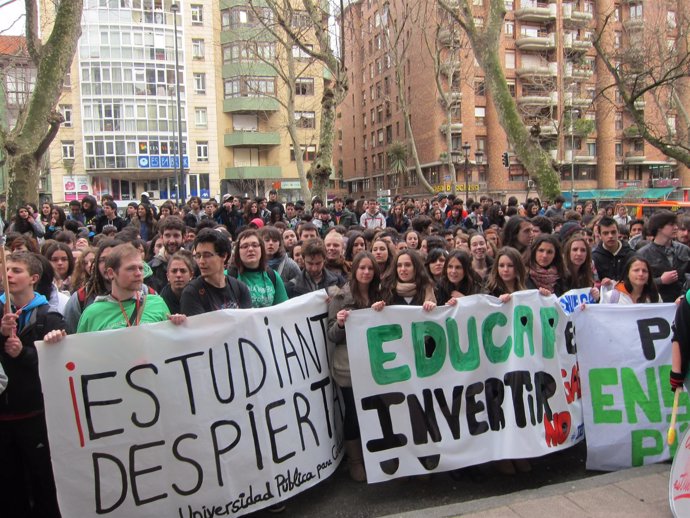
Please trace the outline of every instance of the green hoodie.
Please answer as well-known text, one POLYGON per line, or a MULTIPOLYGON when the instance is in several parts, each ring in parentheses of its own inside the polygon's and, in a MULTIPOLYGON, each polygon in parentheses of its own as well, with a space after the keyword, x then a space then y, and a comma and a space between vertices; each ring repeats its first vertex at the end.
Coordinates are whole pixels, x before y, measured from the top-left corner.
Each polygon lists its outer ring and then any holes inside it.
MULTIPOLYGON (((132 314, 136 309, 136 303, 134 298, 121 302, 121 306, 111 295, 97 297, 94 302, 85 309, 81 316, 76 333, 80 333, 123 328, 128 327, 129 320, 132 314), (122 308, 128 317, 123 316, 122 308)), ((144 298, 144 306, 140 321, 140 324, 152 323, 166 321, 170 312, 163 298, 158 295, 147 294, 144 298)))

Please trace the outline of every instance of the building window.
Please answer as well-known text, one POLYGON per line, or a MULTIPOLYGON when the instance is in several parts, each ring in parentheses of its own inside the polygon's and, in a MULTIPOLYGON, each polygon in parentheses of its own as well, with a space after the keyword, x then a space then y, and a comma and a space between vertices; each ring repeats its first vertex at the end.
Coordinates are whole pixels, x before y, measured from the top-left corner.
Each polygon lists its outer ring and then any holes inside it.
POLYGON ((516 96, 516 85, 515 80, 507 80, 507 85, 511 96, 514 97, 516 96))
POLYGON ((667 24, 668 28, 672 29, 676 28, 676 13, 673 11, 668 11, 667 14, 667 24))
POLYGON ((615 144, 615 152, 616 158, 622 158, 623 154, 623 147, 622 143, 618 142, 616 143, 615 144))
POLYGON ((307 60, 311 59, 311 55, 306 51, 309 50, 309 51, 313 50, 313 45, 307 44, 303 46, 308 50, 305 50, 301 47, 297 45, 293 45, 292 50, 292 55, 295 59, 302 60, 307 60))
POLYGON ((510 39, 514 39, 515 27, 515 23, 512 21, 505 21, 504 26, 505 35, 510 39))
POLYGON ((504 5, 505 3, 505 8, 507 11, 511 11, 514 10, 514 0, 505 0, 504 5))
POLYGON ((515 69, 515 62, 516 64, 515 55, 515 51, 506 51, 505 54, 505 68, 508 69, 515 69))
POLYGON ((194 59, 204 59, 204 39, 192 39, 192 54, 194 59))
POLYGON ((203 24, 203 5, 195 4, 190 5, 191 14, 191 18, 192 24, 203 24))
POLYGON ((198 162, 209 162, 209 148, 208 141, 197 141, 196 146, 196 156, 198 162))
POLYGON ((630 7, 630 19, 637 19, 642 18, 643 14, 643 5, 644 4, 641 3, 637 4, 631 4, 630 7))
POLYGON ((72 127, 72 105, 60 105, 59 108, 64 120, 62 124, 63 127, 72 127))
POLYGON ((614 21, 619 22, 620 22, 621 18, 621 7, 619 6, 615 6, 614 9, 613 15, 614 21))
POLYGON ((208 123, 207 116, 207 108, 203 107, 196 107, 195 110, 195 123, 196 127, 207 127, 208 123))
POLYGON ((597 155, 596 148, 596 142, 587 142, 587 156, 595 156, 597 155))
POLYGON ((486 111, 485 107, 475 107, 475 121, 476 125, 480 126, 484 126, 485 124, 485 111, 486 111))
POLYGON ((294 115, 297 127, 301 128, 312 129, 316 128, 315 117, 315 112, 302 112, 296 111, 294 115))
POLYGON ((476 96, 485 96, 486 94, 486 89, 485 82, 482 78, 482 80, 475 80, 474 85, 474 91, 476 96))
POLYGON ((314 95, 314 78, 297 78, 295 82, 295 94, 302 96, 309 96, 314 95))
MULTIPOLYGON (((316 156, 316 145, 302 145, 300 146, 302 153, 302 159, 305 161, 311 161, 315 160, 316 156)), ((291 161, 295 161, 295 154, 294 147, 291 143, 290 148, 290 157, 291 161)), ((366 157, 365 162, 366 164, 366 157)))
POLYGON ((206 94, 206 77, 205 73, 193 73, 194 89, 196 94, 206 94))
POLYGON ((623 128, 623 116, 621 112, 616 112, 615 117, 615 129, 618 130, 622 130, 623 128))
POLYGON ((75 159, 75 150, 74 141, 61 141, 62 153, 62 159, 75 159))

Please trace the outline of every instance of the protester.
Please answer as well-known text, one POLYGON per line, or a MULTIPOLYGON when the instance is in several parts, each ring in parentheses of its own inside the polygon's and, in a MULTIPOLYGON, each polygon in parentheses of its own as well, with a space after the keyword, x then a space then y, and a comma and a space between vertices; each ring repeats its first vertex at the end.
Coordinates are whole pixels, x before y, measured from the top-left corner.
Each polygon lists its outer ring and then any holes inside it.
POLYGON ((372 254, 363 250, 354 257, 351 280, 341 289, 335 291, 329 304, 328 337, 335 345, 332 361, 332 374, 342 393, 344 402, 344 436, 350 477, 357 482, 365 482, 366 478, 357 412, 350 374, 350 366, 345 328, 345 323, 351 311, 370 307, 380 299, 379 285, 381 280, 376 262, 372 254))
POLYGON ((52 264, 55 276, 54 282, 58 290, 66 292, 68 296, 71 291, 70 278, 74 270, 75 261, 72 251, 69 246, 63 243, 55 241, 46 247, 44 255, 52 264))
POLYGON ((612 290, 607 290, 602 292, 601 303, 624 304, 651 303, 662 302, 651 272, 651 268, 649 262, 645 259, 639 256, 632 256, 624 267, 622 280, 615 284, 612 290))
MULTIPOLYGON (((0 332, 0 364, 10 380, 0 400, 0 497, 3 517, 12 518, 38 517, 45 518, 60 518, 50 457, 42 393, 35 342, 42 339, 44 334, 64 327, 64 321, 59 313, 50 311, 47 298, 34 292, 34 288, 42 273, 41 263, 36 256, 28 252, 17 252, 8 256, 6 265, 12 306, 10 311, 2 317, 0 332)), ((7 294, 0 295, 0 302, 4 305, 7 294)))
POLYGON ((201 275, 189 283, 182 293, 180 302, 182 313, 189 316, 205 313, 222 309, 232 309, 237 308, 244 309, 252 307, 252 300, 247 286, 243 283, 225 273, 225 265, 231 254, 231 243, 227 237, 212 229, 202 229, 196 237, 193 246, 195 259, 201 275))
POLYGON ((441 278, 436 285, 435 293, 438 305, 444 305, 452 298, 456 298, 481 293, 482 289, 482 279, 473 271, 470 254, 462 250, 453 250, 445 260, 441 278))
POLYGON ((673 302, 683 293, 690 276, 689 264, 690 258, 690 248, 675 240, 678 228, 676 214, 667 210, 660 210, 651 216, 648 223, 648 230, 653 239, 650 243, 638 250, 637 255, 647 260, 651 268, 650 272, 655 282, 660 295, 664 302, 673 302))
POLYGON ((487 242, 484 235, 478 233, 474 233, 469 238, 469 248, 472 259, 472 269, 480 279, 482 283, 486 280, 492 265, 493 261, 489 256, 487 242))
POLYGON ((183 289, 193 280, 195 268, 193 257, 191 252, 186 250, 180 250, 172 256, 168 262, 167 271, 167 277, 168 283, 163 289, 160 294, 172 314, 177 314, 181 313, 181 308, 180 301, 183 289))
POLYGON ((158 230, 162 238, 162 248, 149 263, 153 273, 149 285, 159 293, 167 283, 167 262, 172 255, 182 248, 183 242, 183 236, 186 230, 184 223, 178 216, 171 216, 164 219, 158 230))
POLYGON ((533 224, 527 219, 520 216, 513 216, 508 220, 503 228, 502 242, 504 246, 512 247, 522 254, 530 246, 533 236, 532 232, 533 224))
POLYGON ((563 284, 563 288, 566 292, 574 289, 591 288, 590 294, 594 300, 598 301, 600 295, 599 291, 595 285, 595 280, 591 253, 591 249, 585 238, 576 236, 569 239, 566 243, 563 249, 564 265, 564 271, 565 275, 563 284))
POLYGON ((366 211, 362 215, 360 219, 360 225, 366 229, 381 228, 386 228, 386 220, 384 215, 379 210, 377 199, 373 198, 368 201, 368 205, 366 211))
POLYGON ((358 231, 353 231, 348 233, 348 237, 346 246, 345 251, 345 261, 351 264, 358 253, 366 250, 366 241, 362 233, 358 231))
POLYGON ((425 311, 432 311, 436 306, 436 300, 434 292, 434 284, 426 272, 423 262, 419 253, 413 250, 403 250, 394 261, 395 269, 388 277, 382 277, 382 300, 374 304, 372 308, 380 311, 384 306, 393 305, 405 305, 422 306, 425 311))
POLYGON ((565 274, 563 266, 563 259, 559 242, 557 238, 552 235, 543 234, 537 237, 532 244, 528 252, 523 253, 526 270, 526 285, 527 289, 538 289, 543 292, 559 296, 564 293, 564 280, 565 274))
POLYGON ((500 299, 504 302, 510 301, 512 293, 526 289, 526 271, 519 251, 511 247, 504 247, 499 250, 486 283, 486 292, 500 299))
POLYGON ((596 246, 592 252, 592 256, 596 270, 601 280, 602 285, 608 285, 622 279, 623 272, 623 268, 632 255, 635 253, 627 244, 619 239, 619 230, 618 225, 612 218, 604 217, 599 220, 598 227, 601 238, 601 242, 596 246))
POLYGON ((296 277, 301 273, 299 267, 288 255, 283 244, 283 236, 279 230, 274 227, 268 226, 263 228, 259 232, 260 236, 263 241, 268 266, 280 276, 284 284, 296 277))
POLYGON ((384 239, 376 237, 372 242, 370 250, 376 261, 381 277, 382 278, 386 278, 392 274, 394 269, 395 259, 397 253, 394 247, 384 239))
POLYGON ((40 221, 35 220, 32 214, 28 211, 26 207, 19 207, 16 212, 16 214, 14 219, 8 230, 10 232, 17 232, 21 234, 31 234, 35 238, 43 237, 45 233, 45 228, 40 221))
POLYGON ((247 286, 251 299, 251 307, 257 308, 273 306, 282 303, 288 299, 284 284, 281 278, 274 270, 269 267, 264 245, 264 241, 260 237, 259 232, 253 229, 247 229, 240 233, 237 239, 233 256, 234 260, 234 269, 231 274, 247 286))
POLYGON ((325 264, 327 255, 325 247, 319 238, 310 239, 303 243, 301 251, 305 264, 304 271, 297 277, 292 279, 286 287, 289 298, 293 298, 297 296, 327 288, 335 285, 339 287, 344 284, 344 279, 332 273, 325 268, 325 264))
POLYGON ((436 248, 427 254, 424 263, 427 273, 435 285, 441 280, 446 259, 448 254, 445 250, 436 248))

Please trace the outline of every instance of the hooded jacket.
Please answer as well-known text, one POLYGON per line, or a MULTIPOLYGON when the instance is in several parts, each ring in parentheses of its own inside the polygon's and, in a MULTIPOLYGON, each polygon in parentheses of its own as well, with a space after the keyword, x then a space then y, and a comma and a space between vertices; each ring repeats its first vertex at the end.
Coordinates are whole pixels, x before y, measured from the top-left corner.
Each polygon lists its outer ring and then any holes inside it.
MULTIPOLYGON (((44 406, 38 367, 38 358, 35 342, 41 340, 50 331, 64 328, 64 320, 59 313, 51 311, 47 299, 42 295, 34 292, 34 299, 23 308, 18 319, 17 335, 23 345, 22 352, 14 359, 4 351, 7 337, 0 335, 0 363, 10 381, 5 392, 0 395, 0 416, 7 417, 19 417, 23 415, 42 411, 44 406)), ((0 297, 0 303, 5 304, 5 294, 0 297)))
POLYGON ((592 258, 594 262, 598 276, 602 280, 608 278, 617 281, 622 280, 623 270, 629 258, 633 256, 635 252, 627 243, 619 241, 621 246, 615 255, 605 248, 601 242, 592 250, 592 258))

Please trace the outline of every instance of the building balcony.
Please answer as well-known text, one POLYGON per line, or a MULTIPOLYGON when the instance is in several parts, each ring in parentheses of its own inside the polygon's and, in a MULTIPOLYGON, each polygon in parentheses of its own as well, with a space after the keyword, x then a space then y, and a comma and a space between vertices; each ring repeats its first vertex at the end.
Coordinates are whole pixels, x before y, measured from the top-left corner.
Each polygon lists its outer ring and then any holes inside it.
POLYGON ((261 26, 257 26, 255 27, 241 27, 223 30, 220 33, 220 43, 223 44, 238 41, 248 41, 252 40, 271 41, 275 41, 275 36, 270 33, 267 29, 261 26))
POLYGON ((571 92, 566 92, 564 98, 564 104, 566 107, 583 108, 587 108, 591 106, 594 101, 588 97, 583 97, 575 95, 571 92))
POLYGON ((523 51, 542 51, 555 49, 556 46, 555 41, 555 33, 541 33, 535 36, 521 35, 516 41, 516 46, 523 51))
POLYGON ((224 64, 222 67, 222 78, 229 78, 237 76, 254 76, 277 77, 278 73, 274 67, 266 63, 259 61, 257 57, 257 61, 238 63, 234 63, 224 64))
POLYGON ((637 18, 632 18, 624 21, 623 24, 625 29, 629 31, 638 31, 644 29, 644 18, 640 17, 635 17, 637 18))
POLYGON ((457 46, 460 41, 460 34, 459 30, 443 29, 439 31, 437 39, 440 44, 447 47, 457 46))
MULTIPOLYGON (((451 134, 458 134, 462 133, 463 125, 463 123, 452 123, 451 122, 450 127, 451 134)), ((440 126, 440 131, 445 134, 447 133, 448 129, 448 124, 444 124, 440 126)))
POLYGON ((589 164, 592 163, 596 163, 596 156, 592 155, 584 154, 577 154, 573 157, 575 163, 585 163, 589 164))
POLYGON ((281 141, 280 134, 276 132, 240 131, 229 132, 224 134, 224 145, 227 147, 244 147, 248 146, 255 147, 280 145, 281 141))
POLYGON ((630 151, 625 153, 624 160, 624 164, 640 164, 645 162, 646 156, 643 151, 630 151))
POLYGON ((558 125, 557 121, 553 120, 526 120, 525 122, 527 130, 529 131, 537 124, 539 124, 540 133, 539 134, 540 137, 547 137, 556 136, 558 133, 558 125))
POLYGON ((554 3, 540 2, 534 1, 532 2, 525 2, 526 5, 522 5, 519 9, 515 11, 515 18, 522 22, 529 22, 546 23, 556 19, 557 11, 557 5, 554 3))
POLYGON ((594 71, 590 68, 577 67, 573 67, 571 73, 572 78, 577 81, 587 81, 593 77, 594 71))
POLYGON ((550 94, 536 94, 524 95, 517 99, 517 103, 522 106, 537 106, 542 107, 553 106, 557 104, 558 100, 558 95, 554 92, 550 94))
POLYGON ((588 25, 593 19, 593 14, 585 11, 578 10, 577 7, 567 3, 563 5, 563 23, 566 28, 580 27, 588 25))
POLYGON ((226 167, 224 171, 223 179, 228 180, 240 180, 263 179, 278 179, 282 178, 282 172, 280 166, 236 166, 234 167, 226 167))
POLYGON ((278 100, 270 97, 231 97, 223 100, 223 109, 224 113, 243 113, 260 112, 277 111, 281 108, 278 100))
POLYGON ((558 65, 555 61, 547 64, 530 66, 523 66, 518 69, 517 72, 518 77, 524 81, 532 81, 542 80, 548 78, 556 77, 558 65))

